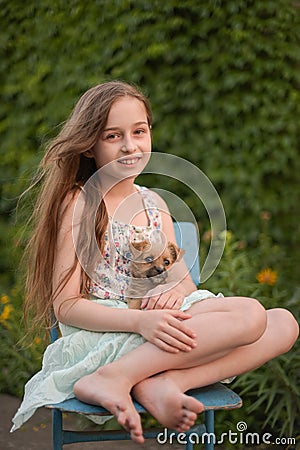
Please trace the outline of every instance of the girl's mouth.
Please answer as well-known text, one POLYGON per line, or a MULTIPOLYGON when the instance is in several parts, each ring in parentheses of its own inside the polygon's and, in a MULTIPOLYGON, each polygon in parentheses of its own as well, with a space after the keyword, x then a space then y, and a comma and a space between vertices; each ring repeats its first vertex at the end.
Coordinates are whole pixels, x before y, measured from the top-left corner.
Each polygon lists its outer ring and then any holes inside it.
POLYGON ((130 157, 132 158, 128 158, 124 159, 124 158, 118 160, 118 162, 124 165, 130 166, 135 164, 139 162, 141 158, 142 157, 130 157))

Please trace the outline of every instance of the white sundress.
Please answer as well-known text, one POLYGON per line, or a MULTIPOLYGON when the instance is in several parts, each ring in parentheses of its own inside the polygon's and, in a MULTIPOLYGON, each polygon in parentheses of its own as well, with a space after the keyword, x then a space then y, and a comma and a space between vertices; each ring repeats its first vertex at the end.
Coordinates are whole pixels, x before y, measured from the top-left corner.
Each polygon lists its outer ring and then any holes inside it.
MULTIPOLYGON (((43 356, 42 369, 26 383, 23 401, 13 419, 13 426, 11 431, 15 431, 35 413, 36 409, 45 405, 57 403, 73 397, 73 387, 76 381, 85 375, 92 373, 100 367, 109 363, 121 357, 145 342, 144 338, 139 334, 123 332, 93 332, 66 325, 59 323, 61 337, 47 347, 43 356)), ((105 236, 105 247, 102 260, 97 266, 90 289, 90 300, 109 307, 126 309, 125 293, 129 280, 129 241, 133 239, 140 240, 155 236, 161 230, 161 217, 152 192, 146 188, 137 186, 144 203, 149 222, 148 226, 134 226, 111 220, 105 236), (114 239, 113 252, 109 243, 110 238, 114 239)), ((186 311, 194 303, 212 297, 222 297, 222 294, 215 295, 207 290, 199 290, 186 297, 180 309, 186 311)))

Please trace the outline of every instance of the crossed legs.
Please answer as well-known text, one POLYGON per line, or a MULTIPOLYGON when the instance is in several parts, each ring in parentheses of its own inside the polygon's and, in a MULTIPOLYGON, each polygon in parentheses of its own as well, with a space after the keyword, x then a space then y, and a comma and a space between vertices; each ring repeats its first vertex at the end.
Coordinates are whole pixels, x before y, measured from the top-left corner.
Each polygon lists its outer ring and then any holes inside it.
POLYGON ((133 440, 142 444, 143 438, 140 417, 132 404, 131 393, 164 426, 180 431, 186 431, 193 425, 198 414, 203 411, 203 404, 183 393, 190 388, 204 386, 231 376, 238 375, 258 367, 267 361, 287 351, 291 348, 298 336, 298 326, 292 315, 286 310, 276 309, 266 312, 258 302, 252 299, 240 298, 214 299, 214 298, 193 305, 188 312, 193 316, 187 322, 197 335, 197 346, 189 352, 169 353, 161 350, 153 344, 147 342, 111 364, 101 367, 95 372, 80 379, 74 386, 74 393, 80 400, 94 404, 100 404, 114 414, 121 425, 130 432, 133 440))

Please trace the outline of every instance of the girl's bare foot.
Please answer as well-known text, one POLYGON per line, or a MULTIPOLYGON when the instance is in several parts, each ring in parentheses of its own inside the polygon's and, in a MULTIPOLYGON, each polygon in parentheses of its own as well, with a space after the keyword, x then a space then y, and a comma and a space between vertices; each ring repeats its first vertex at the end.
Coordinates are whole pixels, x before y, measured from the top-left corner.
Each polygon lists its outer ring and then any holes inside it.
POLYGON ((138 443, 143 443, 144 439, 143 434, 140 417, 135 408, 130 394, 131 386, 129 381, 119 373, 114 375, 104 366, 99 369, 95 372, 80 379, 75 383, 73 390, 76 397, 83 402, 96 405, 100 405, 112 413, 116 418, 118 422, 123 428, 130 433, 133 440, 138 443))
POLYGON ((168 378, 163 374, 161 374, 147 379, 137 384, 133 389, 133 394, 136 400, 142 404, 162 425, 170 429, 173 429, 179 432, 184 432, 190 429, 194 424, 198 414, 204 411, 203 404, 194 398, 182 393, 180 389, 172 379, 168 378))

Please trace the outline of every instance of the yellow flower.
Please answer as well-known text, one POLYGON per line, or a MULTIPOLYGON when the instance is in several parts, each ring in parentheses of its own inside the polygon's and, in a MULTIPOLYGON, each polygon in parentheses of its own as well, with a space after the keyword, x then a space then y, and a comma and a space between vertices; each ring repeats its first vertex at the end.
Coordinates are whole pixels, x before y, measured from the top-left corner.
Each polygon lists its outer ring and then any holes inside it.
POLYGON ((203 240, 207 243, 211 241, 212 237, 212 232, 211 230, 207 230, 204 234, 203 236, 203 240))
POLYGON ((261 211, 261 212, 260 216, 262 220, 267 222, 268 221, 269 221, 271 217, 271 213, 268 211, 261 211))
POLYGON ((277 272, 273 270, 270 268, 264 268, 266 269, 262 269, 256 276, 257 279, 260 284, 267 284, 271 286, 275 285, 277 281, 277 272))
POLYGON ((7 304, 9 301, 9 299, 7 295, 5 294, 4 293, 1 297, 0 303, 1 302, 3 304, 7 304))
POLYGON ((13 308, 11 305, 5 305, 5 306, 0 316, 0 323, 5 323, 8 319, 13 308))
POLYGON ((38 345, 39 343, 40 345, 41 339, 40 337, 39 337, 35 337, 34 340, 34 344, 38 345))

